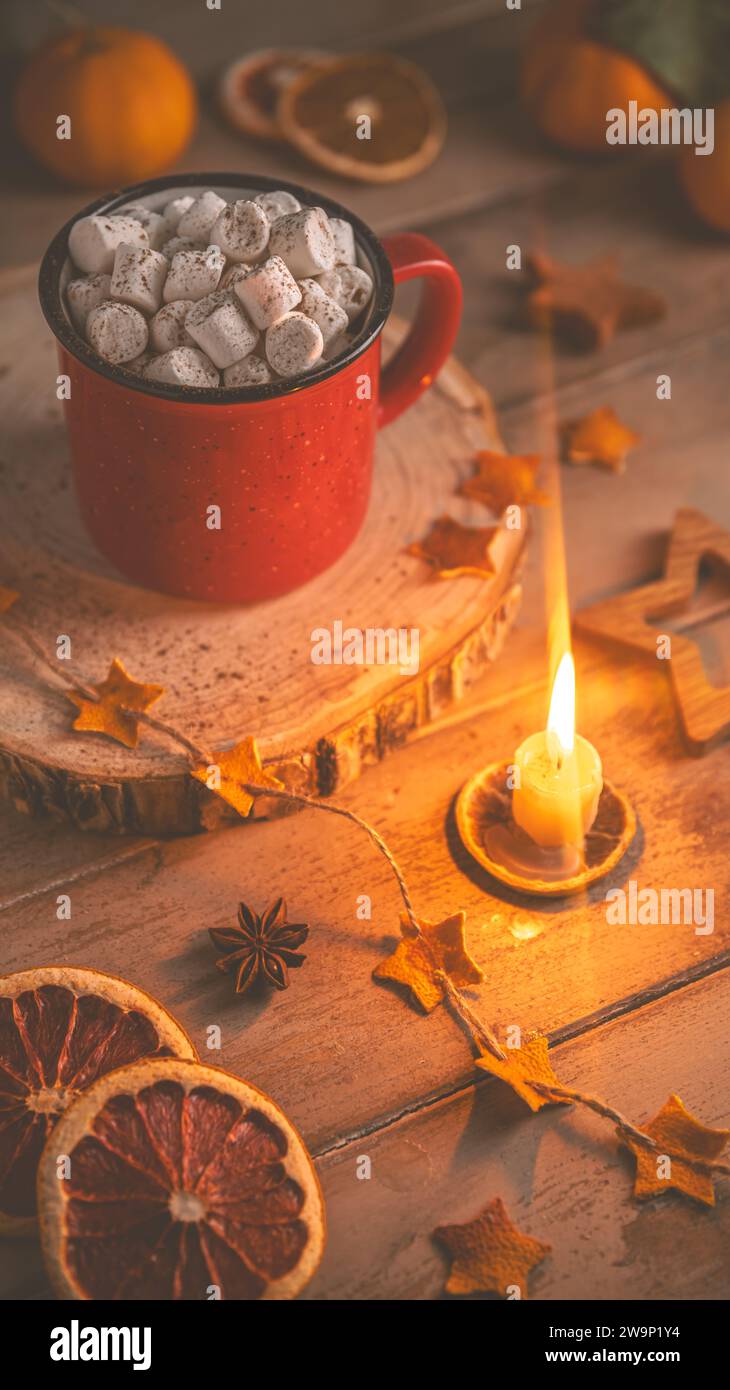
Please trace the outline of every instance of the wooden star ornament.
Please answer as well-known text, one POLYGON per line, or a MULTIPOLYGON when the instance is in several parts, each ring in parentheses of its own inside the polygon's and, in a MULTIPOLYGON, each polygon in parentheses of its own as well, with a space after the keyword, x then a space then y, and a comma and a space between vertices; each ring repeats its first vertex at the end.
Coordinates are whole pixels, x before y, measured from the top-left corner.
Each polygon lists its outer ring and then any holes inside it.
POLYGON ((441 579, 449 579, 462 576, 488 578, 494 575, 495 567, 490 555, 490 547, 498 528, 494 527, 478 528, 465 526, 444 514, 434 522, 427 536, 421 541, 415 542, 406 549, 408 553, 424 560, 433 568, 437 577, 441 579))
POLYGON ((511 1087, 534 1113, 549 1104, 571 1104, 559 1097, 552 1100, 531 1087, 530 1082, 538 1082, 545 1086, 560 1085, 549 1061, 547 1038, 538 1036, 533 1039, 524 1041, 519 1048, 504 1047, 505 1060, 501 1060, 485 1048, 481 1049, 482 1055, 474 1061, 477 1067, 497 1077, 511 1087))
POLYGON ((497 515, 501 515, 509 505, 546 505, 550 498, 537 487, 536 478, 541 462, 540 455, 511 456, 485 450, 476 455, 477 472, 460 486, 459 493, 488 507, 497 515))
POLYGON ((641 436, 622 423, 612 407, 604 406, 577 420, 562 425, 563 445, 567 460, 574 464, 599 464, 618 474, 625 470, 627 454, 641 442, 641 436))
POLYGON ((620 1137, 636 1158, 634 1197, 645 1200, 673 1189, 709 1206, 714 1206, 715 1198, 712 1174, 699 1171, 678 1158, 664 1155, 662 1146, 686 1154, 688 1158, 711 1161, 719 1158, 730 1137, 730 1129, 714 1129, 705 1126, 687 1111, 679 1096, 672 1094, 655 1117, 641 1131, 657 1142, 658 1148, 654 1151, 646 1149, 619 1131, 620 1137))
POLYGON ((256 797, 246 790, 247 784, 284 791, 284 784, 265 769, 261 764, 255 738, 247 736, 231 749, 212 753, 212 763, 200 763, 191 769, 191 775, 225 800, 242 816, 247 817, 256 797))
POLYGON ((461 911, 435 924, 418 918, 419 934, 404 913, 400 920, 402 940, 393 954, 373 969, 373 978, 405 987, 414 1001, 426 1012, 432 1011, 445 997, 443 986, 437 975, 442 971, 456 984, 461 986, 480 982, 484 976, 467 952, 464 937, 465 913, 461 911))
POLYGON ((531 1271, 544 1260, 552 1247, 521 1232, 511 1221, 501 1198, 495 1197, 473 1221, 458 1225, 446 1225, 434 1229, 433 1237, 449 1251, 452 1262, 445 1288, 449 1294, 464 1295, 480 1292, 492 1292, 508 1298, 516 1287, 522 1300, 528 1297, 528 1278, 531 1271))
POLYGON ((618 259, 612 255, 597 258, 581 266, 566 265, 540 253, 527 257, 527 270, 535 286, 528 296, 528 317, 535 326, 554 330, 566 336, 582 350, 594 350, 605 346, 618 330, 649 324, 663 317, 667 311, 664 298, 654 292, 625 283, 620 279, 618 259))
MULTIPOLYGON (((661 618, 685 614, 696 591, 700 564, 704 557, 713 559, 730 572, 730 533, 696 510, 684 509, 677 513, 669 541, 664 578, 602 601, 579 612, 574 623, 577 631, 637 650, 657 661, 659 652, 658 639, 664 638, 663 651, 669 655, 660 664, 668 669, 683 731, 691 751, 698 754, 704 753, 730 732, 730 686, 718 688, 707 680, 699 647, 695 641, 678 630, 676 617, 671 632, 662 629, 661 618)), ((693 624, 698 627, 701 614, 691 614, 693 624)))
POLYGON ((135 711, 144 712, 164 694, 164 688, 159 685, 135 681, 126 671, 121 661, 116 658, 112 661, 106 680, 92 686, 99 696, 98 702, 88 698, 79 691, 68 691, 68 697, 79 711, 73 725, 74 730, 104 734, 130 748, 137 747, 139 732, 135 711))

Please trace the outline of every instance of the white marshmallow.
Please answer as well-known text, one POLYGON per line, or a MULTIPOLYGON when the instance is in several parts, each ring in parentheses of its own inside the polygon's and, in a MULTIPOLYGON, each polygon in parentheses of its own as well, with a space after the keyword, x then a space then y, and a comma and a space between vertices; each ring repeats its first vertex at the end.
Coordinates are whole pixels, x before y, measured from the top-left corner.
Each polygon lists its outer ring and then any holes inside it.
POLYGON ((162 214, 155 212, 143 205, 131 205, 123 209, 121 213, 112 215, 114 220, 120 217, 130 218, 139 223, 147 233, 149 244, 154 250, 159 250, 161 246, 170 236, 173 230, 162 214))
POLYGON ((320 327, 325 347, 347 329, 348 319, 345 310, 325 292, 317 281, 312 279, 305 279, 299 282, 302 297, 299 309, 320 327))
POLYGON ((252 353, 226 368, 223 373, 223 385, 232 388, 238 388, 268 384, 275 380, 274 375, 266 360, 252 353))
POLYGON ((265 329, 301 302, 301 292, 295 280, 280 257, 272 256, 235 283, 234 290, 251 320, 259 329, 265 329))
POLYGON ((181 250, 198 250, 205 249, 201 244, 188 237, 181 237, 176 235, 163 244, 160 249, 162 254, 166 257, 168 261, 171 261, 176 253, 181 250))
POLYGON ((214 293, 199 301, 190 309, 186 321, 186 329, 218 369, 229 367, 251 352, 259 338, 258 330, 252 326, 235 296, 231 292, 223 291, 214 293))
POLYGON ((179 300, 164 304, 152 318, 149 325, 150 344, 154 351, 161 354, 183 346, 195 346, 195 341, 185 329, 185 322, 188 314, 191 310, 191 300, 179 300))
POLYGON ((302 313, 294 311, 281 318, 267 330, 265 344, 268 361, 275 371, 283 377, 295 377, 310 369, 322 357, 323 339, 319 326, 302 313))
POLYGON ((243 264, 231 264, 226 267, 219 283, 218 289, 233 289, 237 283, 250 273, 251 269, 249 265, 243 264))
POLYGON ((148 248, 141 249, 123 243, 117 248, 111 280, 110 297, 131 305, 147 314, 154 314, 162 302, 163 287, 170 267, 168 261, 161 253, 148 248))
POLYGON ((254 198, 254 202, 263 209, 270 223, 272 223, 281 217, 301 210, 301 204, 295 196, 285 190, 277 190, 269 192, 261 193, 254 198))
POLYGON ((76 222, 71 229, 68 242, 69 253, 77 268, 88 273, 111 272, 117 246, 123 242, 141 247, 149 246, 147 233, 139 222, 121 215, 115 217, 92 215, 76 222))
POLYGON ((123 364, 125 370, 131 372, 136 375, 144 375, 144 370, 148 364, 155 360, 155 353, 149 350, 146 350, 137 357, 123 364))
POLYGON ((373 290, 373 281, 369 274, 357 266, 339 265, 336 272, 339 284, 323 276, 318 279, 323 289, 332 296, 345 311, 351 324, 369 303, 373 290))
POLYGON ((334 269, 324 273, 316 278, 318 283, 329 297, 333 299, 339 304, 343 293, 342 282, 340 276, 339 269, 334 269))
POLYGON ((217 218, 210 233, 210 240, 219 246, 225 255, 232 261, 249 263, 259 260, 265 250, 269 240, 270 225, 265 211, 254 202, 241 199, 225 206, 217 218))
POLYGON ((280 218, 271 226, 270 253, 280 256, 296 279, 318 275, 333 268, 335 263, 335 244, 327 216, 321 208, 311 207, 280 218))
POLYGON ((188 236, 199 242, 209 242, 211 229, 218 216, 227 205, 224 200, 212 191, 208 190, 194 200, 190 206, 182 215, 177 225, 177 233, 182 236, 188 236))
POLYGON ((89 312, 104 300, 110 297, 111 278, 109 274, 99 274, 70 281, 66 288, 66 301, 73 322, 78 331, 83 334, 89 312))
POLYGON ((191 207, 195 200, 194 195, 185 195, 171 200, 163 208, 163 216, 173 232, 177 230, 179 222, 184 213, 191 207))
POLYGON ((333 236, 335 248, 335 265, 356 265, 356 256, 354 232, 350 223, 342 219, 330 218, 329 225, 333 236))
POLYGON ((219 386, 219 373, 204 353, 196 348, 178 347, 156 358, 144 369, 143 374, 146 380, 172 385, 213 388, 219 386))
POLYGON ((203 250, 185 250, 176 252, 172 260, 163 292, 163 301, 168 302, 181 299, 190 300, 198 300, 213 292, 217 287, 225 265, 225 258, 217 246, 212 245, 203 250))
POLYGON ((147 324, 142 314, 134 306, 106 299, 89 313, 86 324, 86 335, 88 340, 103 359, 114 364, 126 363, 137 357, 145 350, 148 340, 147 324))
POLYGON ((330 362, 346 350, 350 343, 351 339, 346 333, 344 333, 331 340, 325 347, 322 355, 323 361, 330 362))
POLYGON ((69 234, 69 255, 87 276, 70 281, 65 298, 70 318, 102 357, 148 380, 172 385, 241 388, 296 377, 346 350, 351 338, 346 328, 362 314, 374 291, 371 276, 357 265, 355 236, 351 224, 343 218, 329 218, 321 207, 304 207, 284 189, 227 202, 209 189, 196 197, 186 195, 171 199, 161 212, 133 204, 117 213, 80 219, 69 234), (260 330, 265 330, 265 341, 257 348, 260 330))

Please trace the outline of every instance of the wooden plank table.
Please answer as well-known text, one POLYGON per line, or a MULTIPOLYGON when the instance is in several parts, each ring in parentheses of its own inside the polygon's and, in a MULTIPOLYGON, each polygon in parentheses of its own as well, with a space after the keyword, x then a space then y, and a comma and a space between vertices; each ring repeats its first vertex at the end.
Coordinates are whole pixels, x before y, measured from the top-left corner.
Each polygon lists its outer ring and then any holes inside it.
MULTIPOLYGON (((631 1200, 631 1166, 607 1124, 584 1112, 547 1109, 534 1118, 494 1080, 475 1081, 470 1044, 443 1008, 423 1018, 369 974, 397 938, 400 897, 387 865, 354 826, 309 810, 282 820, 174 842, 96 836, 7 813, 0 820, 0 969, 63 959, 122 974, 158 995, 179 1017, 205 1056, 208 1025, 220 1025, 223 1049, 209 1057, 272 1093, 300 1129, 317 1159, 329 1209, 329 1243, 323 1265, 304 1297, 315 1299, 433 1299, 443 1286, 445 1262, 429 1236, 435 1225, 467 1219, 499 1193, 519 1226, 554 1246, 530 1288, 537 1299, 724 1299, 729 1293, 730 1184, 721 1179, 713 1212, 672 1195, 640 1206, 631 1200), (261 906, 282 892, 296 918, 312 924, 307 961, 286 993, 259 1002, 236 999, 216 971, 206 929, 230 922, 240 898, 261 906), (71 921, 55 917, 60 892, 71 895, 71 921), (370 1182, 357 1180, 357 1161, 365 1154, 373 1162, 370 1182), (360 894, 371 897, 372 920, 355 916, 360 894)), ((667 165, 595 167, 543 150, 497 83, 458 80, 458 54, 474 53, 509 73, 512 33, 499 5, 455 9, 453 25, 406 33, 397 48, 428 66, 450 96, 453 113, 448 157, 413 183, 385 191, 320 182, 382 230, 418 225, 441 242, 463 272, 468 294, 459 354, 493 396, 506 445, 516 451, 543 447, 547 414, 564 419, 609 403, 645 437, 622 478, 589 469, 561 469, 571 593, 575 608, 657 576, 674 511, 693 505, 730 527, 729 469, 730 247, 702 233, 680 209, 667 165), (618 246, 629 278, 662 291, 670 306, 664 323, 617 337, 602 355, 555 357, 553 397, 538 339, 518 327, 519 285, 504 268, 505 247, 514 241, 578 261, 618 246), (657 402, 656 377, 672 375, 672 402, 657 402)), ((707 1125, 729 1125, 727 1010, 730 997, 729 743, 699 761, 687 756, 662 664, 577 641, 579 728, 601 751, 608 776, 635 802, 640 830, 627 858, 611 878, 581 898, 538 903, 498 890, 463 852, 453 826, 453 799, 465 778, 486 762, 509 758, 523 736, 543 726, 547 693, 542 546, 529 554, 523 616, 500 662, 463 705, 337 796, 383 833, 406 873, 417 912, 431 919, 464 908, 469 948, 485 975, 470 997, 475 1011, 500 1034, 513 1023, 549 1034, 560 1079, 606 1099, 638 1123, 651 1117, 673 1089, 707 1125), (715 888, 714 933, 698 936, 691 926, 613 927, 606 923, 605 891, 634 877, 641 886, 715 888)), ((0 1248, 0 1294, 44 1298, 46 1287, 34 1247, 0 1248)), ((185 160, 188 168, 273 159, 269 152, 245 151, 209 119, 185 160)), ((42 209, 44 240, 74 206, 73 194, 15 195, 20 229, 42 209)), ((727 622, 698 637, 717 683, 730 683, 727 622)), ((282 176, 293 173, 288 156, 275 157, 282 176)))

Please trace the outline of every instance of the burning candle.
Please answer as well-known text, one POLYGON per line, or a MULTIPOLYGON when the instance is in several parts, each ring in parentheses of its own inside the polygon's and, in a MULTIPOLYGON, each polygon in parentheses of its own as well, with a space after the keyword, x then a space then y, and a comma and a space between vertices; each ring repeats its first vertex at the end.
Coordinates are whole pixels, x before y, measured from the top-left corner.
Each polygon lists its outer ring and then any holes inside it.
POLYGON ((513 820, 538 845, 545 848, 568 846, 580 847, 595 818, 602 787, 602 766, 598 753, 588 741, 575 733, 575 674, 572 656, 568 651, 562 658, 556 674, 551 698, 547 730, 531 735, 518 748, 515 757, 516 774, 512 797, 513 820))

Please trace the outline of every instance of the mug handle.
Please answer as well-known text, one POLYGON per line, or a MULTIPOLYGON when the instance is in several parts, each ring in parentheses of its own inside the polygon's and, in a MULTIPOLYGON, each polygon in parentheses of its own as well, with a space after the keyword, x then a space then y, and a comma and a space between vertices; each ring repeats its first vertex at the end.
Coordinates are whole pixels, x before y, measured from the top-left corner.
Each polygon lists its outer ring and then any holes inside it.
POLYGON ((391 263, 396 286, 412 279, 424 278, 424 284, 416 317, 404 341, 384 369, 381 379, 378 425, 382 427, 393 421, 429 387, 451 351, 460 323, 463 296, 460 278, 455 268, 438 246, 425 236, 415 233, 401 233, 383 239, 382 244, 391 263))

